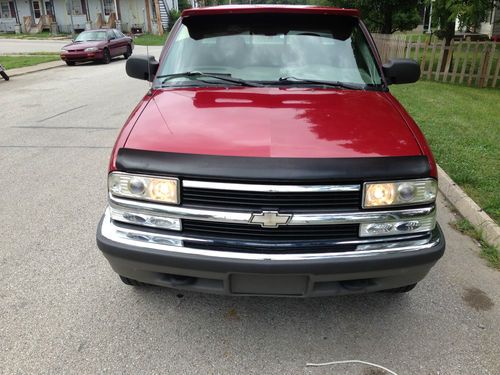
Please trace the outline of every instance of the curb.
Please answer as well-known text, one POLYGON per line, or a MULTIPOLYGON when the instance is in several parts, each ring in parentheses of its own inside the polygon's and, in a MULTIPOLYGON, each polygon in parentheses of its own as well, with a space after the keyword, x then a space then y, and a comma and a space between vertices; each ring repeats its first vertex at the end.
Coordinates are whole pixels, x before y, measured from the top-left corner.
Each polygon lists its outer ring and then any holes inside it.
POLYGON ((483 236, 484 240, 490 244, 500 248, 500 227, 460 188, 440 166, 438 166, 438 186, 439 190, 464 218, 468 220, 483 236))
POLYGON ((47 70, 56 68, 63 67, 66 65, 60 61, 52 61, 54 62, 43 63, 28 67, 13 69, 8 70, 7 73, 9 77, 13 77, 20 76, 28 74, 47 70))

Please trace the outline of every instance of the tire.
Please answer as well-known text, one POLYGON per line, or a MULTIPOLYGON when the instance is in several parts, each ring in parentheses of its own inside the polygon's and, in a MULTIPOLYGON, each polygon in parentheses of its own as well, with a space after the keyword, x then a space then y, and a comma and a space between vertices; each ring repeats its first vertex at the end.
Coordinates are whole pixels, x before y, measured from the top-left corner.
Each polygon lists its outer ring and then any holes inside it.
POLYGON ((133 286, 137 287, 149 285, 136 280, 132 279, 119 275, 120 278, 123 283, 129 286, 133 286))
POLYGON ((385 291, 382 292, 398 294, 404 293, 407 293, 414 289, 416 287, 417 283, 413 284, 412 284, 397 288, 385 290, 385 291))
POLYGON ((10 78, 5 71, 1 71, 3 72, 0 72, 0 74, 3 78, 4 80, 9 81, 10 78))
POLYGON ((127 52, 123 55, 125 59, 128 59, 132 54, 132 49, 130 45, 128 45, 127 48, 127 52))
POLYGON ((75 66, 75 62, 73 61, 65 61, 68 66, 75 66))
POLYGON ((108 49, 104 49, 103 53, 103 57, 102 62, 104 64, 109 64, 111 62, 111 58, 110 51, 108 49))

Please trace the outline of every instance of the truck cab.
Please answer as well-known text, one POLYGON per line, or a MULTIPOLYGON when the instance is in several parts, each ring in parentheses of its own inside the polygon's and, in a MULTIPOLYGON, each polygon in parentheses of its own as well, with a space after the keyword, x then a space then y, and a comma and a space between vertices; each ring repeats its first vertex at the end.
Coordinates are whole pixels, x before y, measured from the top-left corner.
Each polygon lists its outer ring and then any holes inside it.
POLYGON ((381 291, 408 292, 423 278, 444 253, 445 241, 436 219, 437 169, 431 150, 416 123, 389 92, 389 85, 415 82, 421 74, 417 62, 397 59, 382 65, 374 42, 356 10, 321 7, 271 6, 231 6, 185 9, 172 31, 158 61, 152 56, 131 56, 125 65, 129 76, 150 81, 152 86, 125 123, 114 147, 109 164, 108 185, 108 205, 97 229, 97 245, 124 283, 137 286, 148 284, 217 294, 312 297, 381 291))

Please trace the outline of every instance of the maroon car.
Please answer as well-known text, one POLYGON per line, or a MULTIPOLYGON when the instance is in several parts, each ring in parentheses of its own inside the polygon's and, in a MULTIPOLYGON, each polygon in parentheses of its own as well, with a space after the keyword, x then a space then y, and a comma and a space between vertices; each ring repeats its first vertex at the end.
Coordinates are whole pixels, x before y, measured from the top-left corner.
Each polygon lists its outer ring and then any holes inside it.
POLYGON ((76 62, 95 61, 100 61, 106 65, 115 57, 122 55, 127 59, 131 56, 133 48, 133 39, 124 35, 121 31, 114 29, 100 29, 95 30, 85 31, 78 35, 76 39, 71 43, 65 46, 61 50, 61 58, 68 65, 75 65, 76 62))

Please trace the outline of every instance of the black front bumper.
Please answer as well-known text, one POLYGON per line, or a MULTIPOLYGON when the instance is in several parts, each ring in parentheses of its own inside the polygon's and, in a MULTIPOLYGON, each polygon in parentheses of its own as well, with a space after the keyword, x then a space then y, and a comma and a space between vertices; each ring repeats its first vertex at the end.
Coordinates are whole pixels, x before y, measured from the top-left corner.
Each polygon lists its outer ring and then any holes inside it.
POLYGON ((238 259, 225 257, 223 252, 214 257, 193 252, 185 253, 172 247, 174 251, 113 241, 102 234, 102 219, 97 234, 97 245, 117 274, 143 282, 161 286, 204 292, 233 295, 273 295, 306 297, 371 292, 400 287, 416 283, 423 279, 445 250, 445 240, 438 225, 432 233, 429 246, 420 249, 408 247, 404 250, 380 252, 368 255, 336 256, 320 258, 288 260, 268 259, 238 259))

